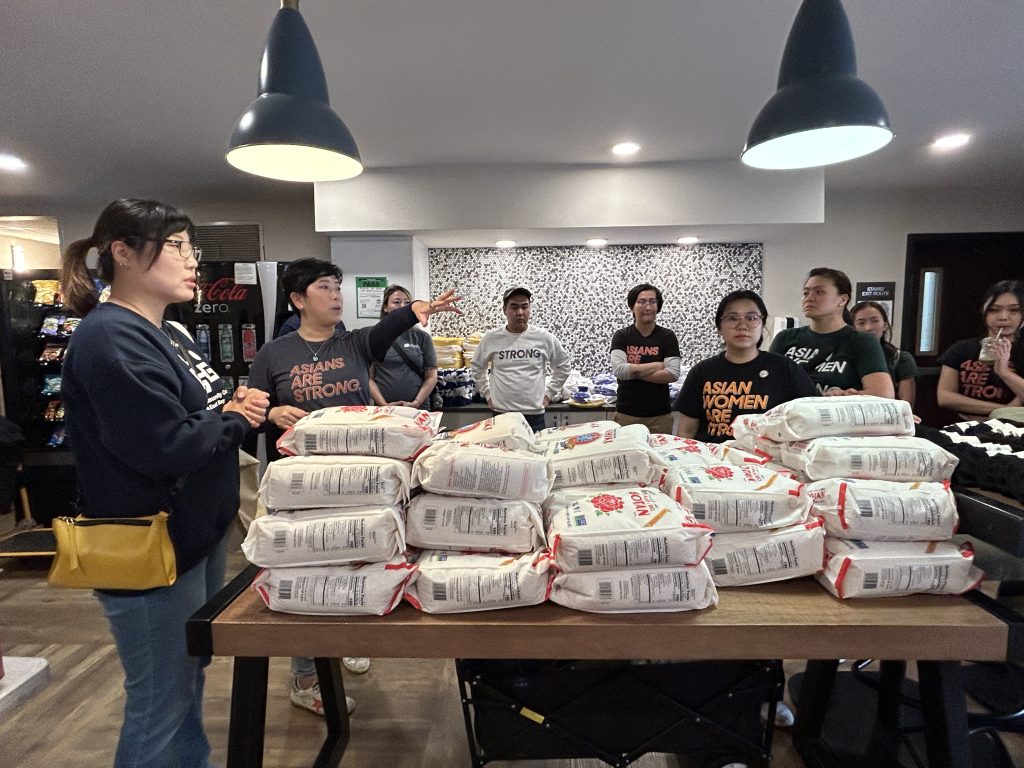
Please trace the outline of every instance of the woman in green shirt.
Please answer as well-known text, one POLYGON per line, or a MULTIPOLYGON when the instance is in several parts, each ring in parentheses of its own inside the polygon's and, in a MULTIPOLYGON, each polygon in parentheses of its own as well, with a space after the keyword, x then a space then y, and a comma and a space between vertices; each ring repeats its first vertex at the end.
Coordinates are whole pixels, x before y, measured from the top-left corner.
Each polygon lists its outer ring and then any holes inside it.
POLYGON ((878 339, 884 351, 891 378, 896 389, 896 397, 910 403, 913 408, 916 395, 916 379, 921 373, 911 353, 898 349, 891 341, 892 330, 886 310, 882 304, 872 301, 862 301, 855 305, 850 312, 853 322, 853 326, 856 330, 872 334, 878 339))

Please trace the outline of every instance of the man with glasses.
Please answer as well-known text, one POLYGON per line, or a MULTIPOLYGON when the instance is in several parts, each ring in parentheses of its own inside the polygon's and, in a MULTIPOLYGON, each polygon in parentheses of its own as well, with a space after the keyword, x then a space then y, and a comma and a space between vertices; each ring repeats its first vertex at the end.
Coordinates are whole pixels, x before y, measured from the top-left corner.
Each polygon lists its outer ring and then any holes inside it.
POLYGON ((617 409, 614 419, 619 425, 644 424, 654 433, 672 434, 673 418, 670 408, 669 384, 677 380, 680 372, 680 353, 677 337, 672 331, 657 325, 656 319, 664 304, 661 290, 646 282, 632 288, 627 295, 627 303, 634 317, 633 324, 614 332, 611 343, 611 366, 618 380, 617 409))

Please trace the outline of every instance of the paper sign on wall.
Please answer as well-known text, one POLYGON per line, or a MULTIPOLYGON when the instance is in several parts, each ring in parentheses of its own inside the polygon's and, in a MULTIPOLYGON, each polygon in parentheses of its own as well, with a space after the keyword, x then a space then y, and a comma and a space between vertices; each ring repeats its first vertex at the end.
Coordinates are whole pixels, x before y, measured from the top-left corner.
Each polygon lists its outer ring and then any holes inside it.
POLYGON ((874 301, 884 307, 890 324, 894 323, 893 316, 896 282, 857 282, 855 289, 855 303, 866 301, 874 301))
POLYGON ((357 318, 379 318, 384 290, 387 286, 389 280, 385 277, 355 277, 357 310, 357 318))

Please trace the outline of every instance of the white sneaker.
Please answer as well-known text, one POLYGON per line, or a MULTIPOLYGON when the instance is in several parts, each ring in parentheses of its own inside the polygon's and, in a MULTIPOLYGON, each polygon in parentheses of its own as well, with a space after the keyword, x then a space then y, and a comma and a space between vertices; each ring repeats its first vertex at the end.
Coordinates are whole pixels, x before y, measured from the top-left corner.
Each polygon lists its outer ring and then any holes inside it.
POLYGON ((795 716, 791 708, 781 700, 777 705, 775 719, 775 726, 782 728, 793 727, 795 720, 795 716))
MULTIPOLYGON (((315 681, 309 689, 298 688, 297 680, 293 678, 290 694, 290 701, 295 706, 312 712, 320 716, 324 716, 324 712, 319 683, 315 681)), ((352 697, 346 696, 346 705, 348 714, 352 714, 356 706, 356 702, 352 697)))
POLYGON ((342 657, 342 663, 345 669, 354 674, 364 674, 369 670, 371 663, 370 659, 366 657, 342 657))

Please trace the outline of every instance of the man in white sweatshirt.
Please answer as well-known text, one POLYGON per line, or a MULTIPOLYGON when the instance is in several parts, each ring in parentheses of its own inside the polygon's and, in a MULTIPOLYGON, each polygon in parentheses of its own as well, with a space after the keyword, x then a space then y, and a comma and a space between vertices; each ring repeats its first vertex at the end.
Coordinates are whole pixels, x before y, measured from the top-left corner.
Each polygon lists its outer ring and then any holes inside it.
POLYGON ((544 428, 544 410, 561 388, 570 373, 570 359, 557 338, 545 329, 529 324, 532 295, 526 288, 516 286, 503 294, 503 311, 508 323, 503 327, 495 328, 484 335, 473 358, 472 373, 477 389, 495 413, 521 412, 535 432, 544 428), (546 370, 549 365, 552 373, 550 383, 546 384, 546 370))

